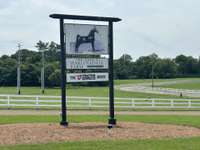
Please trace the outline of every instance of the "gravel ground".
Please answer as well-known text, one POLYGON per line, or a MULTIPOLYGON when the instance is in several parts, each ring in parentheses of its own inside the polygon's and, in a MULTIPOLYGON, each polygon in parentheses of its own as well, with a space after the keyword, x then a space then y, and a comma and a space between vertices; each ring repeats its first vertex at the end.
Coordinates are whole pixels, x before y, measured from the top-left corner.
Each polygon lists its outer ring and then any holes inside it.
POLYGON ((74 141, 94 140, 98 140, 113 139, 111 140, 120 139, 139 139, 162 138, 170 138, 185 137, 189 137, 200 136, 200 129, 195 128, 191 127, 172 125, 164 125, 143 123, 119 122, 117 126, 109 130, 106 126, 106 124, 100 123, 92 123, 86 122, 88 123, 74 123, 70 124, 67 128, 61 126, 57 124, 40 123, 22 124, 0 125, 0 145, 26 144, 45 143, 51 142, 74 141))

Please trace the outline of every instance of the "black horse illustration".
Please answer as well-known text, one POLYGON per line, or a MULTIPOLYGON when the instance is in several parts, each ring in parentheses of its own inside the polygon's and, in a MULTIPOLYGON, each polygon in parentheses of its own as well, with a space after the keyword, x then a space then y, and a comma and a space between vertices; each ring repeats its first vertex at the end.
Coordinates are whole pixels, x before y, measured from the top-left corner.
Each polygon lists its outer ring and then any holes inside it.
POLYGON ((95 51, 95 45, 94 47, 95 37, 95 33, 99 33, 97 29, 94 27, 95 28, 91 29, 88 35, 89 36, 82 36, 78 34, 76 37, 75 50, 75 52, 78 52, 79 46, 84 43, 91 43, 92 49, 92 51, 95 51))

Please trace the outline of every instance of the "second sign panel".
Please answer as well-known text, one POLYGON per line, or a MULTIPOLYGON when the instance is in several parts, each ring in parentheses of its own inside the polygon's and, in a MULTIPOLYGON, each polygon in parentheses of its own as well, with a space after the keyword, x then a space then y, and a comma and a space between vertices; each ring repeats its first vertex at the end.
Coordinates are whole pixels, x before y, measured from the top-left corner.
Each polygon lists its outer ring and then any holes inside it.
POLYGON ((67 69, 108 69, 108 59, 106 58, 67 58, 66 61, 67 65, 67 69))

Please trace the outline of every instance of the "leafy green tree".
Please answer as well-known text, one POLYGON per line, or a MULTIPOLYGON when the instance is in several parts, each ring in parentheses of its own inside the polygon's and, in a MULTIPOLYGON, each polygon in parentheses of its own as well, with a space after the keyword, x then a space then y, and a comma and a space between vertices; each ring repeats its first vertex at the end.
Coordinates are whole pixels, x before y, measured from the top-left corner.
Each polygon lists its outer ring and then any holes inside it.
POLYGON ((10 56, 4 55, 1 57, 0 58, 0 86, 4 86, 8 85, 6 86, 16 85, 16 60, 9 57, 10 56))
POLYGON ((114 61, 114 75, 116 79, 127 79, 131 77, 132 76, 133 76, 132 72, 133 70, 133 65, 134 65, 132 61, 132 57, 130 55, 126 54, 122 55, 119 59, 114 61))
POLYGON ((136 74, 137 78, 151 78, 152 74, 152 67, 156 68, 154 66, 154 65, 158 59, 158 56, 156 54, 152 54, 148 56, 143 56, 136 60, 135 64, 136 66, 136 74))
MULTIPOLYGON (((156 78, 168 78, 188 76, 198 76, 200 73, 200 58, 198 59, 194 58, 190 56, 180 55, 174 59, 164 58, 165 59, 160 58, 155 54, 140 57, 134 62, 131 56, 127 54, 123 54, 119 59, 114 60, 114 75, 115 79, 145 78, 151 78, 153 69, 155 79, 156 78)), ((41 50, 48 49, 45 53, 46 66, 45 69, 45 85, 50 86, 60 86, 60 46, 54 42, 47 42, 39 41, 35 44, 39 51, 33 51, 26 49, 21 50, 21 58, 22 62, 21 69, 22 74, 21 75, 22 85, 27 86, 40 86, 40 82, 41 56, 41 50)), ((16 86, 17 73, 17 62, 18 50, 16 53, 10 56, 4 55, 0 57, 0 86, 16 86)), ((81 83, 77 85, 101 86, 106 85, 109 83, 94 82, 92 83, 81 83)), ((84 57, 91 58, 99 58, 100 56, 95 55, 95 56, 87 55, 84 57)), ((83 56, 72 55, 67 55, 75 58, 83 56)), ((84 70, 86 72, 90 72, 94 70, 84 70)), ((70 72, 76 72, 75 70, 70 72)), ((103 71, 101 70, 95 70, 98 71, 103 71)))
POLYGON ((36 65, 32 64, 28 63, 30 64, 22 64, 21 69, 21 81, 23 86, 32 86, 39 85, 40 71, 39 67, 36 65))
POLYGON ((60 84, 60 75, 61 73, 59 69, 56 69, 55 71, 50 74, 48 78, 49 84, 51 86, 59 86, 60 84))
POLYGON ((173 60, 169 59, 158 59, 155 64, 155 68, 154 73, 155 71, 155 77, 160 78, 171 78, 176 77, 177 70, 177 66, 173 60))
POLYGON ((39 42, 36 43, 35 47, 38 48, 38 49, 40 52, 44 50, 48 49, 48 47, 49 43, 47 42, 42 42, 40 39, 39 42))
POLYGON ((176 65, 177 63, 178 68, 177 68, 179 76, 180 75, 187 75, 198 74, 199 72, 199 70, 198 59, 196 59, 190 56, 180 55, 176 57, 175 60, 176 65))

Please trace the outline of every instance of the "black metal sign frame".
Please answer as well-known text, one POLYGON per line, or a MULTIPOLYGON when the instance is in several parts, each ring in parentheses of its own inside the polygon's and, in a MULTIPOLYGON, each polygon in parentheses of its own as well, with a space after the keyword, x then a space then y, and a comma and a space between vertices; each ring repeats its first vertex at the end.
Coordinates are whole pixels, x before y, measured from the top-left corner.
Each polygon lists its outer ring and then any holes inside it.
POLYGON ((60 23, 60 35, 61 55, 61 86, 62 104, 61 102, 62 108, 62 119, 60 123, 60 124, 64 126, 68 126, 67 115, 66 96, 66 50, 65 43, 64 38, 65 40, 64 29, 64 19, 80 20, 91 21, 97 21, 108 22, 109 30, 108 40, 109 58, 109 118, 108 123, 110 128, 111 127, 116 124, 114 105, 114 91, 113 72, 113 22, 118 22, 122 20, 119 18, 108 17, 90 16, 69 15, 63 14, 51 14, 50 17, 55 19, 59 19, 60 23))

